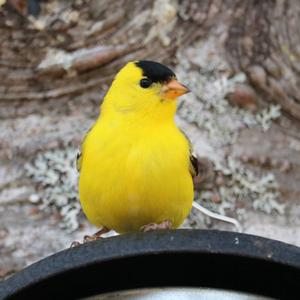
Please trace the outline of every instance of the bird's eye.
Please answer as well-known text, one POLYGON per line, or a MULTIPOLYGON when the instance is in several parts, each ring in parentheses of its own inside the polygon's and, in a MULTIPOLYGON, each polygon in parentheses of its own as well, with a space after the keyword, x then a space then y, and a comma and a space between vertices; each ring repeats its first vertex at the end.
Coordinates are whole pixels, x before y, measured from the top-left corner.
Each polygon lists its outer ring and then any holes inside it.
POLYGON ((142 88, 149 88, 147 87, 151 86, 152 82, 150 79, 144 78, 142 80, 141 78, 140 85, 142 88))

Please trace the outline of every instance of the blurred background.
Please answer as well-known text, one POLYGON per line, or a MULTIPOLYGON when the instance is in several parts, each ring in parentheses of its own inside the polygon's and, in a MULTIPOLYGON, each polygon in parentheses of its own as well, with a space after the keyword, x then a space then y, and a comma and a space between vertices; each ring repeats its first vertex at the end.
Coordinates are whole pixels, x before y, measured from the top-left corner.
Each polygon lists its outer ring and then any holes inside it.
MULTIPOLYGON (((276 239, 300 246, 300 63, 300 6, 297 0, 238 1, 204 0, 110 0, 41 1, 33 0, 0 0, 0 244, 0 278, 5 278, 29 264, 70 245, 73 240, 82 240, 83 235, 92 233, 96 230, 88 223, 80 210, 77 192, 76 154, 85 133, 96 119, 102 99, 116 73, 128 60, 147 59, 161 62, 173 68, 179 80, 189 86, 193 92, 180 100, 176 122, 191 139, 199 161, 200 175, 195 181, 197 202, 215 212, 236 218, 242 223, 244 232, 276 239)), ((213 220, 193 210, 183 227, 235 230, 231 225, 213 220)))

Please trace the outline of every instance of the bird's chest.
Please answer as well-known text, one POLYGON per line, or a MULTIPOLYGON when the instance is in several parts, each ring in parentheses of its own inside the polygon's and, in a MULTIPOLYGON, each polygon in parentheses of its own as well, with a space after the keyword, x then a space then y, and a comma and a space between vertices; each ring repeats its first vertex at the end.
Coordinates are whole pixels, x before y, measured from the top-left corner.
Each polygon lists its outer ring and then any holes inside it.
POLYGON ((162 176, 173 171, 186 168, 188 158, 188 147, 178 134, 169 134, 167 135, 143 135, 142 137, 134 138, 136 137, 126 139, 115 144, 116 150, 103 151, 99 156, 105 156, 102 160, 106 159, 111 160, 110 165, 119 170, 121 176, 126 174, 128 176, 137 180, 146 178, 149 179, 162 176), (113 156, 110 155, 111 152, 115 152, 113 156))
POLYGON ((92 147, 87 147, 90 152, 86 154, 83 169, 84 173, 93 174, 94 178, 102 182, 101 186, 105 188, 118 185, 119 189, 133 189, 137 190, 138 186, 143 187, 153 185, 160 185, 164 182, 168 181, 188 172, 188 158, 189 160, 188 146, 186 141, 179 131, 168 129, 170 130, 162 130, 158 133, 150 130, 142 132, 118 132, 113 135, 113 138, 106 139, 104 135, 102 139, 88 141, 92 147))
POLYGON ((148 138, 137 140, 131 142, 127 140, 122 143, 121 141, 111 143, 102 147, 94 153, 86 157, 86 165, 83 166, 82 175, 86 173, 88 177, 92 177, 90 181, 93 185, 98 194, 107 195, 116 194, 121 193, 123 198, 125 194, 132 198, 137 194, 139 195, 150 191, 159 193, 161 189, 166 188, 172 184, 176 185, 177 181, 183 176, 189 175, 188 160, 188 151, 184 144, 179 141, 168 139, 154 139, 148 138))
POLYGON ((180 133, 169 131, 165 133, 161 131, 159 135, 151 134, 145 134, 141 136, 120 135, 109 141, 87 140, 91 146, 87 147, 88 151, 83 154, 83 164, 80 177, 80 187, 81 199, 86 214, 92 216, 96 223, 104 224, 121 232, 130 230, 151 222, 159 222, 166 219, 172 220, 177 225, 182 221, 190 207, 193 195, 192 182, 188 167, 189 155, 188 143, 180 133))

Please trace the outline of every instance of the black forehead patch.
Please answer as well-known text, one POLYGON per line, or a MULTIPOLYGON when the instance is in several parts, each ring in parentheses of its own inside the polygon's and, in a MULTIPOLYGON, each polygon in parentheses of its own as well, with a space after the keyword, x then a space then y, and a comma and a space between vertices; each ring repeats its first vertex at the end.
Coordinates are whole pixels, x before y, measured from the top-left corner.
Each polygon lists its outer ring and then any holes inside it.
POLYGON ((153 82, 165 82, 169 81, 172 77, 176 77, 173 71, 167 67, 162 64, 153 61, 143 60, 142 60, 135 63, 137 66, 141 68, 143 72, 143 76, 145 76, 151 80, 153 82))

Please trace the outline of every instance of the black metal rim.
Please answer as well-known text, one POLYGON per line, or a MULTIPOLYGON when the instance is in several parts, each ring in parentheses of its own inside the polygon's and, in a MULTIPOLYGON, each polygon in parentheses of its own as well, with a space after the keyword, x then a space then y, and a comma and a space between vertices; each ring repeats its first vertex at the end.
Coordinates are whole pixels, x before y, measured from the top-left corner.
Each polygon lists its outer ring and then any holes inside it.
POLYGON ((30 266, 0 284, 0 299, 77 299, 100 293, 121 290, 139 288, 177 286, 175 287, 204 287, 219 288, 242 291, 282 299, 294 299, 299 294, 300 270, 300 248, 280 242, 251 235, 222 231, 200 230, 173 230, 167 231, 131 234, 108 238, 93 242, 74 248, 65 250, 48 257, 30 266))

